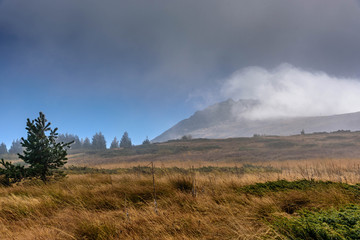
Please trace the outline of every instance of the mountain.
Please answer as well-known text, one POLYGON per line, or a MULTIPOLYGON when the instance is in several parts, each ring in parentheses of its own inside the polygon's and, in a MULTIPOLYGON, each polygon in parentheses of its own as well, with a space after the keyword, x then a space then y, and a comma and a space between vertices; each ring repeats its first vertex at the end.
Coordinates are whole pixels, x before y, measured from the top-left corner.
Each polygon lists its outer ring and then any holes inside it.
POLYGON ((256 107, 259 103, 257 100, 243 100, 235 101, 229 98, 229 100, 215 104, 201 111, 195 112, 190 118, 182 120, 174 126, 152 140, 152 142, 162 142, 174 139, 179 139, 185 135, 190 135, 194 138, 216 138, 247 137, 253 136, 254 134, 265 135, 277 135, 282 136, 298 134, 303 130, 307 133, 320 132, 328 132, 340 130, 348 130, 355 131, 360 130, 360 112, 328 116, 306 117, 302 117, 262 120, 251 120, 244 117, 246 112, 256 107))

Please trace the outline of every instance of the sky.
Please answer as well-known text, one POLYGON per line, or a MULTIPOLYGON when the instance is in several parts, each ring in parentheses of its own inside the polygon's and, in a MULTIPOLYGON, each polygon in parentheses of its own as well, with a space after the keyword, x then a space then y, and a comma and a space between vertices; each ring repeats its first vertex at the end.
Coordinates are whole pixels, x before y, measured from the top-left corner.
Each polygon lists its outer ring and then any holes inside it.
POLYGON ((257 98, 266 103, 249 117, 258 118, 277 116, 321 115, 360 111, 360 86, 360 2, 356 0, 261 0, 183 0, 179 1, 159 0, 53 0, 0 0, 0 99, 2 104, 0 122, 0 141, 10 146, 13 139, 26 136, 25 126, 27 118, 35 119, 40 111, 44 112, 48 120, 63 133, 77 134, 80 138, 89 137, 100 131, 105 135, 108 145, 116 135, 119 139, 126 130, 135 144, 140 144, 147 136, 152 139, 192 113, 209 105, 226 99, 257 98))

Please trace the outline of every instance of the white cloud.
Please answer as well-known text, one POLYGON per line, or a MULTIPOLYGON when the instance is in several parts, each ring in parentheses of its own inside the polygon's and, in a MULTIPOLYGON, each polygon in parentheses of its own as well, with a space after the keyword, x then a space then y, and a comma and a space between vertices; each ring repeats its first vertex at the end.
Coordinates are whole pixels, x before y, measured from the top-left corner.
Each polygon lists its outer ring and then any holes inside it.
POLYGON ((330 76, 323 72, 311 72, 300 69, 288 64, 283 64, 272 70, 268 70, 258 67, 249 67, 235 72, 224 84, 220 92, 224 97, 236 99, 258 99, 261 103, 254 109, 245 113, 244 117, 255 119, 307 116, 320 116, 354 112, 360 111, 360 80, 330 76))

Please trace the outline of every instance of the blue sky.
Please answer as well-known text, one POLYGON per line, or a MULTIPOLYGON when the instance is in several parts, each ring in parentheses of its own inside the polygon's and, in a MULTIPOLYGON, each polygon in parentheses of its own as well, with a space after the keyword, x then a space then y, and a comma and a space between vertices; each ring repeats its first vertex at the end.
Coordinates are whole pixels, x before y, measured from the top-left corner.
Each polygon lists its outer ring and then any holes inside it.
MULTIPOLYGON (((73 133, 82 138, 91 136, 100 130, 104 134, 109 145, 114 136, 120 137, 126 130, 135 144, 140 144, 147 136, 152 139, 179 121, 190 116, 193 112, 206 106, 229 97, 219 92, 227 78, 237 70, 253 66, 271 70, 284 62, 307 71, 321 71, 332 76, 360 79, 360 30, 360 13, 359 2, 354 0, 341 1, 335 0, 305 0, 293 1, 283 0, 259 1, 231 0, 227 1, 207 0, 188 0, 176 1, 158 0, 152 1, 114 0, 54 0, 0 0, 0 98, 2 105, 0 124, 0 141, 10 146, 12 140, 26 135, 25 128, 26 118, 35 118, 41 110, 61 133, 73 133)), ((245 86, 257 84, 247 78, 245 86)), ((237 94, 237 99, 244 96, 237 94)))
POLYGON ((134 143, 137 144, 141 143, 146 137, 153 138, 170 127, 180 119, 188 116, 192 113, 193 109, 192 105, 180 102, 175 98, 160 99, 155 96, 153 97, 149 96, 143 99, 130 93, 126 94, 119 94, 115 91, 111 93, 98 91, 94 89, 83 90, 79 88, 75 91, 46 81, 37 83, 26 77, 18 79, 7 77, 11 80, 6 84, 8 87, 0 89, 1 99, 6 101, 6 106, 3 110, 3 116, 7 116, 0 119, 1 131, 1 140, 10 146, 12 140, 26 135, 25 126, 27 118, 33 119, 37 117, 40 110, 45 113, 48 120, 52 123, 54 127, 58 127, 60 133, 73 133, 82 138, 88 137, 91 138, 95 132, 101 131, 105 136, 109 145, 115 135, 119 139, 122 135, 124 131, 128 131, 134 143), (174 105, 179 106, 174 109, 174 105))

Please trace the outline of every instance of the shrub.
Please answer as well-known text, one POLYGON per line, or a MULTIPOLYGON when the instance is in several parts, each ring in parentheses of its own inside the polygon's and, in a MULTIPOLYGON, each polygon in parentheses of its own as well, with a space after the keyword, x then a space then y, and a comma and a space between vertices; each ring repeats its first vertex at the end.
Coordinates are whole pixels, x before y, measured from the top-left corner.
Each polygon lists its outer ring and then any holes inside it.
POLYGON ((359 239, 360 233, 360 206, 356 205, 351 205, 338 210, 334 209, 317 212, 301 211, 299 217, 287 218, 282 218, 275 222, 274 227, 281 233, 287 237, 294 240, 307 239, 321 240, 328 239, 334 240, 355 239, 359 239))

